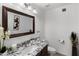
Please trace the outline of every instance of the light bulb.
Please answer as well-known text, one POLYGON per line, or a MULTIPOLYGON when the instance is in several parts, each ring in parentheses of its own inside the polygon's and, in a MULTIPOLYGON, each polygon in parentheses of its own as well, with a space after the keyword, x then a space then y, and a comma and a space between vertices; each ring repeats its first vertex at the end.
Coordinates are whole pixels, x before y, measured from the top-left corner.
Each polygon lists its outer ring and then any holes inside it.
POLYGON ((28 6, 28 10, 32 10, 32 7, 30 6, 28 6))
POLYGON ((33 13, 37 14, 37 12, 34 8, 33 13))

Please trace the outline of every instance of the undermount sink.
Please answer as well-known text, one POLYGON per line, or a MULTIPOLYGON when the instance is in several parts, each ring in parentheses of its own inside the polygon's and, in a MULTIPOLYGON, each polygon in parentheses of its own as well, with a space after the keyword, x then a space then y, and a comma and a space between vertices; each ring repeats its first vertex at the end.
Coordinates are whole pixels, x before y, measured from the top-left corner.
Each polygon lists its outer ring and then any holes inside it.
POLYGON ((22 48, 14 54, 17 54, 22 56, 29 55, 29 53, 33 53, 38 47, 39 46, 35 45, 33 46, 22 48))

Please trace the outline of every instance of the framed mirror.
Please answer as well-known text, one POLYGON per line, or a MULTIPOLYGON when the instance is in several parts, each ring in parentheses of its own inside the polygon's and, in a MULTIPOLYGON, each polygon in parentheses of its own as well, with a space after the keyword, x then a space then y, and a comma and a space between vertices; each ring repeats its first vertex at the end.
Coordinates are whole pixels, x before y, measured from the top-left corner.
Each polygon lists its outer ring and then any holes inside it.
POLYGON ((4 27, 4 31, 5 31, 9 30, 11 33, 10 38, 22 36, 32 34, 36 33, 35 32, 35 17, 24 13, 19 11, 17 11, 13 9, 3 6, 2 7, 2 26, 4 27))

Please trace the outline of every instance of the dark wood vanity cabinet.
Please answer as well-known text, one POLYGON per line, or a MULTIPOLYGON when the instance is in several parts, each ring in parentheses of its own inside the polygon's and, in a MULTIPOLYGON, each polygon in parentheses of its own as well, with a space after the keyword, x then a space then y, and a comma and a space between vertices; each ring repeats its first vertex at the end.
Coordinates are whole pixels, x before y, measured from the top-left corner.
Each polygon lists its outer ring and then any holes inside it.
POLYGON ((47 45, 35 56, 48 56, 48 45, 47 45))

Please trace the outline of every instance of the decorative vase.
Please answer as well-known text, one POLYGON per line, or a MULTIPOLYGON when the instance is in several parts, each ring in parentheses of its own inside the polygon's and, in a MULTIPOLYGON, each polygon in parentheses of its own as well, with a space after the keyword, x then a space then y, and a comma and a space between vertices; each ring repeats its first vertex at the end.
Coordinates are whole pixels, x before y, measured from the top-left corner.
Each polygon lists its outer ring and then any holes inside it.
POLYGON ((78 38, 76 34, 77 33, 72 32, 71 34, 71 38, 72 46, 72 56, 77 56, 77 50, 78 38))

